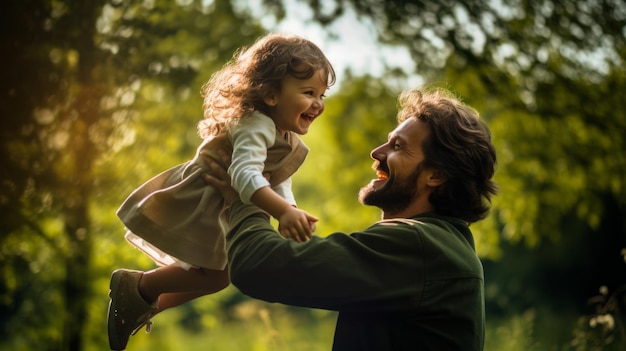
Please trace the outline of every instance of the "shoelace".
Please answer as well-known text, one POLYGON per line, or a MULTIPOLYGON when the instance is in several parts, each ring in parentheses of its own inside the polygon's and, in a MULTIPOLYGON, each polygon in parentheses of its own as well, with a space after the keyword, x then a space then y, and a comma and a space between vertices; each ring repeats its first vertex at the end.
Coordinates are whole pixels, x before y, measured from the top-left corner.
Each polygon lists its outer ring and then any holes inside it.
POLYGON ((135 328, 131 334, 132 335, 134 335, 145 326, 146 332, 146 333, 150 333, 151 329, 151 325, 154 323, 151 320, 155 313, 156 309, 155 309, 146 313, 146 317, 147 319, 136 328, 135 328))

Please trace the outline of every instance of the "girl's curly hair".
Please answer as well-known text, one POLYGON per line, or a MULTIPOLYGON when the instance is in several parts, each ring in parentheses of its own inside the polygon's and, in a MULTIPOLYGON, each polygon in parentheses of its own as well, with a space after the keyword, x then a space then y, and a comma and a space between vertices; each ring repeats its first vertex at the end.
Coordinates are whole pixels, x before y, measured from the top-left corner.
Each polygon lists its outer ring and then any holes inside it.
POLYGON ((321 69, 327 76, 327 86, 331 87, 335 83, 336 77, 333 67, 322 51, 312 42, 299 36, 275 33, 271 33, 260 38, 250 47, 237 50, 230 61, 219 71, 212 75, 210 79, 202 88, 204 119, 198 124, 198 131, 201 137, 205 138, 217 135, 223 132, 228 125, 235 123, 241 118, 250 114, 256 110, 268 114, 268 107, 263 100, 275 93, 280 92, 282 79, 288 75, 301 79, 308 79, 321 69))

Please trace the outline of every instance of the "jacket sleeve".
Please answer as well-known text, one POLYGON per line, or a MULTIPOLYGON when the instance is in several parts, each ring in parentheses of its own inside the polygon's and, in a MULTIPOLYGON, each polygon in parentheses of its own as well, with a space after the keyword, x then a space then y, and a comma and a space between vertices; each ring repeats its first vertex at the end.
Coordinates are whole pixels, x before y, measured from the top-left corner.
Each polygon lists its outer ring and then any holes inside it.
POLYGON ((375 225, 363 231, 350 234, 335 233, 323 238, 314 235, 308 242, 300 243, 283 238, 274 229, 265 215, 236 200, 230 207, 230 222, 233 228, 227 238, 227 249, 231 281, 244 293, 255 298, 298 306, 347 311, 381 311, 404 310, 410 304, 416 304, 422 291, 423 281, 423 257, 419 256, 420 246, 419 239, 414 228, 407 225, 375 225))

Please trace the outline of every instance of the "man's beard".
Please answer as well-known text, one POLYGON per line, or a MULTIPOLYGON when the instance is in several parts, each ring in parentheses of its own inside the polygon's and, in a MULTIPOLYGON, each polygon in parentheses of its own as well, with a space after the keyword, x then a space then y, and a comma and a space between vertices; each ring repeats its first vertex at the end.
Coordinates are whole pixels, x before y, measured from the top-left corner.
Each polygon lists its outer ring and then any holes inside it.
POLYGON ((388 214, 398 213, 409 207, 414 198, 418 195, 417 181, 422 171, 421 163, 410 175, 403 179, 398 179, 394 177, 389 177, 385 185, 381 188, 375 190, 370 183, 362 188, 359 193, 359 200, 362 204, 379 207, 383 211, 388 214))

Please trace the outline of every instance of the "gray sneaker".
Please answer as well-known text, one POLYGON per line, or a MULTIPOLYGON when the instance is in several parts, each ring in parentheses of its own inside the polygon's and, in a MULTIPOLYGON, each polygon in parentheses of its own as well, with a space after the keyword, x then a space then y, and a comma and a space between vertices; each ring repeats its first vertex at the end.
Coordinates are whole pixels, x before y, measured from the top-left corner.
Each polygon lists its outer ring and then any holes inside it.
POLYGON ((153 305, 148 304, 140 295, 138 289, 138 284, 143 272, 139 271, 123 269, 118 269, 112 273, 109 293, 110 299, 108 314, 108 332, 109 342, 111 350, 124 350, 128 342, 130 336, 136 334, 145 324, 148 333, 152 323, 150 320, 158 309, 153 305))

